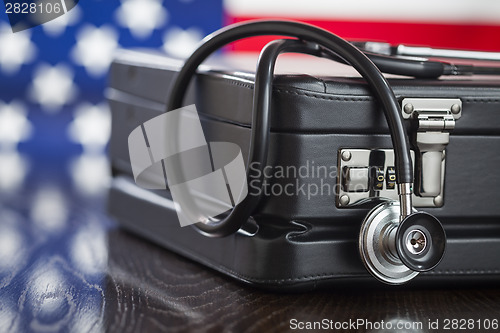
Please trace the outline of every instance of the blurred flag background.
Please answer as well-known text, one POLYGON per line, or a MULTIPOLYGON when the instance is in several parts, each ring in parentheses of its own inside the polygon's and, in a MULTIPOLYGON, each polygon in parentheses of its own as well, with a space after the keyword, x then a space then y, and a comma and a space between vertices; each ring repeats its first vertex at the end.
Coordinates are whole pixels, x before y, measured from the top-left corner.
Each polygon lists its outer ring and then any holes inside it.
POLYGON ((3 3, 0 14, 0 195, 12 194, 25 185, 29 187, 33 185, 28 175, 43 172, 47 181, 61 178, 67 172, 71 183, 81 192, 89 194, 102 192, 109 180, 109 174, 105 151, 110 132, 110 115, 104 96, 108 69, 116 49, 137 47, 154 48, 184 58, 202 37, 222 26, 222 0, 101 0, 84 0, 64 15, 45 24, 20 32, 12 33, 3 3))
POLYGON ((185 56, 202 37, 222 26, 222 2, 218 0, 83 0, 66 14, 45 24, 17 33, 12 33, 3 2, 0 6, 0 305, 0 331, 21 332, 33 331, 104 332, 103 291, 106 287, 106 273, 108 265, 108 230, 115 227, 105 210, 107 190, 110 180, 110 169, 106 153, 111 125, 110 112, 104 97, 108 69, 117 48, 145 47, 165 51, 178 56, 185 56))

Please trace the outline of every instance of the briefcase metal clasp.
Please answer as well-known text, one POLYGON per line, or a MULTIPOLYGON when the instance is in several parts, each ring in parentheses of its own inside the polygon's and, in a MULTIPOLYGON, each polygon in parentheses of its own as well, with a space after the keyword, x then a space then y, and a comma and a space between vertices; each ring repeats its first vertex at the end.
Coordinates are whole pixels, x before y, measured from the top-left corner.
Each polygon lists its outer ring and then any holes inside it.
MULTIPOLYGON (((444 184, 446 157, 446 148, 450 140, 450 133, 455 127, 455 121, 461 117, 462 109, 462 103, 460 99, 406 98, 402 100, 403 118, 412 122, 410 137, 412 141, 413 148, 411 155, 413 161, 415 177, 413 200, 414 207, 441 207, 444 203, 444 184)), ((339 184, 336 200, 336 206, 340 208, 354 207, 371 201, 390 200, 397 200, 398 196, 396 185, 396 177, 394 155, 393 149, 339 149, 338 154, 338 166, 339 174, 337 180, 339 184)))
POLYGON ((455 126, 455 121, 461 117, 462 109, 462 103, 460 99, 439 99, 407 98, 402 101, 403 118, 413 120, 415 129, 412 134, 413 144, 417 150, 415 168, 415 182, 414 191, 417 196, 424 197, 438 197, 443 191, 443 182, 441 178, 444 177, 444 169, 445 151, 450 139, 450 132, 454 130, 455 126))

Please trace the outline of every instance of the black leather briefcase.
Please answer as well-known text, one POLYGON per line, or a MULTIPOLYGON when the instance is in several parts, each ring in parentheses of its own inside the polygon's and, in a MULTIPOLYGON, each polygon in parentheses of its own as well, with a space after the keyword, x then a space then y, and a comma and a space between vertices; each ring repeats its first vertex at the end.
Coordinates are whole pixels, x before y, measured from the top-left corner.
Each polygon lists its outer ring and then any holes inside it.
MULTIPOLYGON (((112 133, 110 148, 113 179, 109 197, 109 210, 122 226, 168 249, 243 282, 262 287, 280 289, 304 289, 331 285, 344 281, 374 281, 362 263, 359 248, 359 231, 367 211, 387 199, 397 199, 394 172, 394 155, 386 121, 378 104, 364 80, 346 66, 324 60, 289 57, 280 61, 273 85, 270 145, 266 173, 266 193, 252 216, 237 233, 221 238, 207 237, 191 226, 180 227, 170 193, 166 190, 148 190, 136 185, 132 173, 127 145, 129 134, 138 126, 164 112, 170 87, 183 62, 147 52, 123 51, 111 66, 108 96, 112 113, 112 133)), ((439 218, 447 234, 447 248, 442 261, 435 269, 419 275, 415 282, 497 280, 500 276, 500 77, 478 77, 447 79, 417 79, 400 76, 389 76, 389 81, 402 107, 408 132, 412 138, 412 156, 415 162, 414 206, 439 218), (420 110, 419 116, 411 115, 420 110)), ((200 67, 185 100, 185 105, 196 104, 207 141, 224 141, 238 144, 246 161, 249 147, 255 59, 246 62, 243 56, 225 56, 200 67)))

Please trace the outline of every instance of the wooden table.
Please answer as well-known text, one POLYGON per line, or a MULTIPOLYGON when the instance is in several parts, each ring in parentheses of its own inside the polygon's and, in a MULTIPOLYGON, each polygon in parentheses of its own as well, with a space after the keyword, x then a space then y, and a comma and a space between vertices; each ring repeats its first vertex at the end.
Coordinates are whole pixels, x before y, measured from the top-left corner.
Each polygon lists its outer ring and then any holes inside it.
POLYGON ((413 289, 344 285, 336 289, 300 294, 281 294, 252 289, 120 229, 105 213, 105 192, 87 196, 79 194, 68 182, 53 175, 52 180, 32 181, 21 193, 0 197, 0 332, 38 331, 43 332, 63 331, 82 332, 276 332, 300 331, 292 329, 319 322, 335 331, 398 332, 395 325, 406 325, 406 332, 433 332, 428 323, 438 324, 441 331, 453 331, 453 319, 473 320, 476 332, 479 324, 492 326, 500 317, 500 289, 496 286, 448 286, 438 289, 413 289), (346 324, 365 320, 356 330, 346 324), (448 319, 450 330, 442 330, 448 319), (335 329, 335 325, 344 325, 345 330, 335 329), (64 209, 58 208, 58 202, 64 202, 64 209))

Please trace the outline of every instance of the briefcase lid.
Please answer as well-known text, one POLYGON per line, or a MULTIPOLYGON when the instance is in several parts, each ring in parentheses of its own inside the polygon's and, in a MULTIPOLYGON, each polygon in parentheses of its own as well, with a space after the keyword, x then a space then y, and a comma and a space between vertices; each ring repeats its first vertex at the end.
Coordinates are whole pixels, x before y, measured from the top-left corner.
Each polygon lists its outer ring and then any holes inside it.
MULTIPOLYGON (((381 109, 372 95, 368 85, 352 67, 329 60, 303 55, 281 55, 277 62, 273 87, 273 101, 271 125, 273 131, 284 131, 302 133, 316 132, 333 133, 388 133, 388 128, 381 109)), ((186 103, 195 103, 199 112, 204 115, 243 126, 250 126, 254 77, 258 54, 226 54, 211 57, 199 67, 196 77, 187 96, 186 103)), ((497 134, 500 127, 500 76, 442 77, 438 79, 421 79, 392 75, 386 75, 398 99, 409 98, 461 98, 463 105, 462 117, 452 134, 497 134)), ((162 104, 166 109, 166 103, 171 86, 184 61, 150 50, 124 50, 118 53, 111 67, 109 85, 112 91, 118 91, 143 100, 162 104)))

